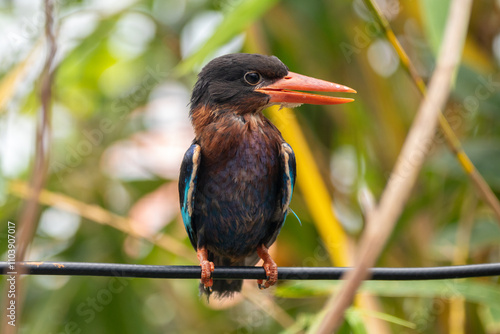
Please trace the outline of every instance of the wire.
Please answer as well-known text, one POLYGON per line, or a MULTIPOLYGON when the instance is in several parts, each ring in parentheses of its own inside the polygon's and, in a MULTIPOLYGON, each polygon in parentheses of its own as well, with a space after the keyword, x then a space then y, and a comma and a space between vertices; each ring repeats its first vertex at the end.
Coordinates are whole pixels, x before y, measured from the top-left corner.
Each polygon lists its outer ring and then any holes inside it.
MULTIPOLYGON (((100 263, 56 262, 0 262, 0 274, 5 275, 15 275, 20 267, 29 275, 95 276, 157 278, 170 279, 199 279, 201 275, 201 270, 199 266, 172 266, 100 263)), ((371 280, 433 280, 493 276, 500 276, 500 263, 492 263, 490 264, 482 264, 455 266, 410 268, 371 268, 371 280)), ((351 268, 343 267, 278 267, 278 280, 337 280, 351 268)), ((265 270, 261 267, 215 267, 212 277, 216 279, 265 279, 265 270)))

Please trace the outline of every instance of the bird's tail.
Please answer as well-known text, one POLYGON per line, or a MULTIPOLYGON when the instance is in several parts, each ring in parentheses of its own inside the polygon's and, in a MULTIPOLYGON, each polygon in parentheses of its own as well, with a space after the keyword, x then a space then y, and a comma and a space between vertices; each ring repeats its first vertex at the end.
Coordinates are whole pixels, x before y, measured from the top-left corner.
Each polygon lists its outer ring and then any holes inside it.
POLYGON ((199 289, 201 294, 206 296, 208 301, 210 296, 214 296, 215 298, 220 299, 229 297, 233 296, 235 292, 240 292, 242 288, 243 280, 215 280, 212 287, 212 291, 205 289, 204 285, 200 282, 199 289))
MULTIPOLYGON (((223 298, 232 297, 235 292, 240 292, 242 288, 243 280, 213 280, 212 292, 205 288, 201 282, 199 288, 201 295, 206 295, 207 301, 212 294, 216 298, 220 299, 223 298)), ((236 263, 232 262, 229 258, 224 258, 216 256, 209 252, 208 256, 209 260, 214 262, 214 267, 221 266, 241 266, 245 263, 236 263)))

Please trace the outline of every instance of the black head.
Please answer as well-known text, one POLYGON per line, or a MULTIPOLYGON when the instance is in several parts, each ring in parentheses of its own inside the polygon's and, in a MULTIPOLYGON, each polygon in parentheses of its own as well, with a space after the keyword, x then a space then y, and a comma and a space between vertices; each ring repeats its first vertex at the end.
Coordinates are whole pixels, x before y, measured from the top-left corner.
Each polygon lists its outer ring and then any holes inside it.
POLYGON ((240 113, 257 112, 269 104, 270 97, 255 90, 261 87, 269 85, 286 76, 290 70, 275 56, 268 56, 257 54, 248 54, 240 53, 238 54, 229 54, 214 59, 207 64, 198 75, 198 80, 194 87, 191 99, 191 112, 196 109, 202 107, 207 107, 212 110, 221 110, 228 109, 240 113))

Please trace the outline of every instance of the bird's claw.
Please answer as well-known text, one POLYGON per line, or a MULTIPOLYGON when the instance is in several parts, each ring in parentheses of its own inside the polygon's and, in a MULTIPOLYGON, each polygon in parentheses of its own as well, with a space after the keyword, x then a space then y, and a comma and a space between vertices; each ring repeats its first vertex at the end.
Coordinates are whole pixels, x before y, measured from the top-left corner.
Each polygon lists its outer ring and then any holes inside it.
POLYGON ((214 263, 210 261, 206 260, 203 261, 202 260, 200 264, 201 268, 201 282, 207 290, 211 292, 212 290, 213 283, 212 274, 214 270, 214 263))
POLYGON ((264 269, 266 273, 266 281, 261 280, 257 280, 258 286, 260 290, 266 289, 276 284, 278 276, 278 268, 276 264, 271 259, 271 262, 265 262, 263 266, 264 269))
POLYGON ((260 258, 264 261, 263 265, 266 275, 266 279, 265 283, 262 279, 256 281, 260 290, 266 289, 276 284, 278 277, 278 268, 276 264, 269 254, 267 248, 262 245, 258 248, 257 252, 260 258))

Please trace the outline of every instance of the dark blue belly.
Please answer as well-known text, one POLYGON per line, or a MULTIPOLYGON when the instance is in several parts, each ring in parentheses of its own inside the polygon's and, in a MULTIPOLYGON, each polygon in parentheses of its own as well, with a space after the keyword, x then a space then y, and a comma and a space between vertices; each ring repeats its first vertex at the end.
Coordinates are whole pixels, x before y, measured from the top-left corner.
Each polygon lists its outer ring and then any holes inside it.
POLYGON ((203 147, 197 193, 195 200, 195 224, 202 227, 199 231, 199 241, 215 254, 235 259, 242 258, 255 252, 258 245, 262 243, 274 232, 272 218, 275 214, 278 204, 279 163, 277 144, 270 145, 255 135, 236 144, 232 152, 221 152, 220 158, 204 162, 203 147))

